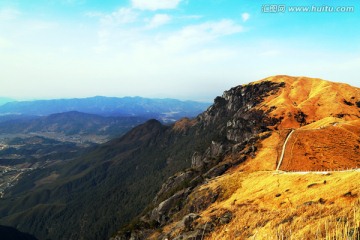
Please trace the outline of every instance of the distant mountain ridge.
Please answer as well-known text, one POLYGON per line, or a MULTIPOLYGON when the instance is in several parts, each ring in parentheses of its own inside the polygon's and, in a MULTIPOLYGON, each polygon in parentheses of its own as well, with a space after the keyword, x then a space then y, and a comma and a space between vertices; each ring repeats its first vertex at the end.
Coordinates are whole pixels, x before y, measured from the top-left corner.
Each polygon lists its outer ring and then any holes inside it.
POLYGON ((43 100, 10 102, 9 102, 0 107, 0 115, 16 114, 29 115, 44 116, 56 113, 75 111, 106 116, 142 116, 147 118, 168 119, 178 119, 180 115, 183 116, 195 116, 205 110, 211 103, 206 103, 191 101, 182 101, 174 99, 154 99, 138 97, 125 97, 121 98, 96 96, 97 97, 65 99, 43 100))
POLYGON ((83 113, 75 111, 52 114, 48 116, 28 118, 11 120, 2 122, 0 120, 0 133, 11 133, 15 134, 22 133, 31 133, 38 132, 36 133, 52 132, 61 133, 67 135, 73 135, 77 134, 82 135, 88 135, 117 136, 121 135, 137 125, 146 121, 146 118, 136 117, 105 117, 93 114, 83 113))
POLYGON ((16 101, 13 99, 4 97, 0 97, 0 106, 9 102, 16 101))

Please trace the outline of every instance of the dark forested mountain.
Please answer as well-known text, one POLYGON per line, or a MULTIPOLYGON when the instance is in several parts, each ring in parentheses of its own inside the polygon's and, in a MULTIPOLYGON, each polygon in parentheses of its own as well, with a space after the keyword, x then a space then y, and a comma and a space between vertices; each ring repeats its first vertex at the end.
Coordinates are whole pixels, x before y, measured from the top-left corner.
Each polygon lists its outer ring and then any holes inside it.
POLYGON ((93 114, 90 114, 73 111, 72 112, 58 113, 43 117, 32 117, 13 119, 1 122, 0 123, 0 133, 10 133, 15 134, 24 133, 22 134, 31 133, 44 133, 49 132, 60 133, 66 135, 90 135, 113 136, 118 136, 123 134, 132 128, 141 123, 145 122, 145 118, 139 117, 105 117, 93 114))
POLYGON ((9 167, 17 165, 18 166, 24 165, 25 168, 32 167, 39 167, 44 165, 44 164, 61 160, 71 159, 78 155, 88 147, 96 144, 89 144, 91 143, 81 145, 73 142, 60 141, 43 137, 37 136, 28 136, 30 137, 22 138, 18 137, 12 138, 6 141, 6 147, 0 150, 0 167, 5 166, 9 167))
POLYGON ((140 213, 156 194, 163 180, 180 170, 190 166, 190 158, 195 146, 189 134, 185 131, 179 131, 163 125, 158 120, 151 120, 131 130, 121 138, 115 139, 98 147, 92 151, 77 159, 44 169, 37 169, 20 179, 16 185, 5 192, 4 198, 0 199, 0 222, 18 226, 20 230, 30 232, 40 239, 106 239, 120 227, 128 222, 135 216, 140 213))
POLYGON ((36 238, 27 233, 23 233, 19 231, 14 228, 6 226, 1 226, 0 224, 0 238, 4 240, 36 240, 36 238))
POLYGON ((32 101, 9 102, 0 107, 0 115, 9 114, 36 115, 41 116, 64 112, 75 111, 106 116, 137 116, 149 118, 163 119, 165 121, 170 121, 185 116, 195 116, 206 109, 211 104, 189 101, 183 101, 172 99, 152 99, 137 97, 126 97, 122 98, 108 97, 98 97, 71 99, 42 100, 32 101))

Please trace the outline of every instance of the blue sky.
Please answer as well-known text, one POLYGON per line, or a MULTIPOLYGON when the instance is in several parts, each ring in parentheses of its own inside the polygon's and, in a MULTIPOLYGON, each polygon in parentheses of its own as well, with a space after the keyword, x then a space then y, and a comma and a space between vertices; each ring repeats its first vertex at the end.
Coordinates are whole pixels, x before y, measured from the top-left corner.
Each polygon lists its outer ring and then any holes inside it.
POLYGON ((338 82, 345 82, 360 88, 359 72, 360 66, 360 1, 344 0, 317 0, 309 1, 287 0, 236 0, 110 0, 106 1, 86 0, 0 0, 0 96, 22 99, 85 97, 98 95, 111 96, 138 96, 162 98, 167 97, 205 101, 209 101, 231 87, 279 74, 316 77, 338 82), (354 12, 289 12, 291 6, 334 6, 349 6, 354 8, 354 12), (285 12, 277 13, 263 12, 264 6, 285 4, 285 12))

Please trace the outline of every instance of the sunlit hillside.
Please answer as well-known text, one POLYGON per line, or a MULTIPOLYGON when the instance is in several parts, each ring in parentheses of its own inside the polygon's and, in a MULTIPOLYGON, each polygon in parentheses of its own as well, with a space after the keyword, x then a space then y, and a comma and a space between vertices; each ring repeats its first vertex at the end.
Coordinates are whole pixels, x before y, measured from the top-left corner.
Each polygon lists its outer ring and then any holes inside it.
MULTIPOLYGON (((180 236, 197 237, 201 236, 201 239, 359 239, 360 215, 360 171, 356 169, 360 164, 360 89, 344 84, 303 77, 276 76, 250 84, 256 84, 266 81, 284 82, 285 86, 275 93, 269 95, 256 108, 269 112, 270 115, 281 119, 268 133, 263 133, 258 136, 272 134, 257 143, 257 153, 243 163, 229 169, 225 174, 212 179, 197 187, 187 198, 184 206, 160 232, 156 232, 150 237, 155 239, 167 233, 170 239, 180 236), (283 158, 280 164, 281 154, 283 158), (279 170, 275 170, 279 164, 279 170)), ((238 157, 235 152, 224 157, 225 162, 238 157)))
MULTIPOLYGON (((360 116, 359 108, 360 104, 360 89, 351 86, 347 84, 330 82, 321 79, 302 77, 278 76, 273 76, 260 81, 285 82, 285 87, 280 90, 279 93, 272 95, 265 99, 260 109, 268 109, 272 107, 275 109, 270 113, 274 116, 283 118, 279 128, 296 128, 302 125, 313 123, 319 120, 326 119, 330 117, 339 118, 345 120, 357 120, 360 116)), ((338 122, 338 119, 333 119, 333 123, 338 122)))

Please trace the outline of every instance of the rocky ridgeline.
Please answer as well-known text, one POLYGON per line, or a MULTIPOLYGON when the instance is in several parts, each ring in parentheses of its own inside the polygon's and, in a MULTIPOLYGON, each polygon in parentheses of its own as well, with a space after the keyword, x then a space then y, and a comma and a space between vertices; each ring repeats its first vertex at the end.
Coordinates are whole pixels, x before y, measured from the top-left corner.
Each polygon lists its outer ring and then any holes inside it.
MULTIPOLYGON (((205 227, 193 225, 194 220, 198 217, 197 213, 205 209, 212 203, 216 201, 221 189, 214 192, 209 191, 198 197, 189 198, 194 189, 198 187, 203 183, 226 172, 230 167, 240 164, 256 154, 258 139, 267 137, 271 134, 259 134, 269 131, 268 127, 276 125, 281 119, 271 118, 268 113, 273 109, 263 111, 253 108, 262 103, 264 98, 276 92, 286 84, 267 81, 257 83, 235 87, 226 92, 220 97, 216 98, 213 105, 206 111, 197 117, 196 122, 189 131, 193 134, 193 138, 202 138, 204 147, 193 153, 191 160, 191 168, 177 173, 165 182, 149 207, 136 224, 121 231, 114 239, 145 239, 157 229, 171 222, 179 222, 171 232, 180 232, 177 239, 200 239, 202 234, 211 232, 214 226, 231 220, 231 213, 226 213, 218 219, 215 219, 205 227)), ((171 233, 163 233, 158 239, 167 239, 171 233)))

